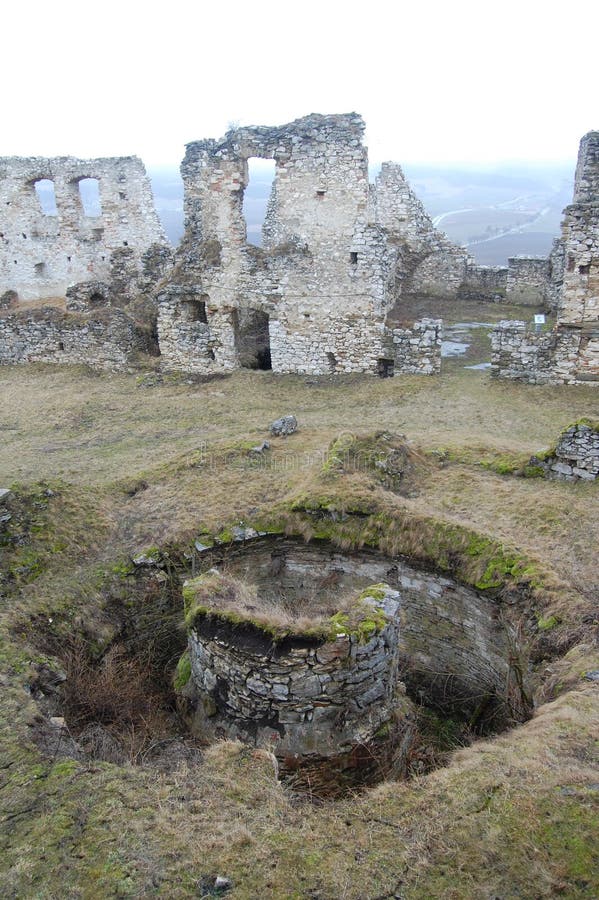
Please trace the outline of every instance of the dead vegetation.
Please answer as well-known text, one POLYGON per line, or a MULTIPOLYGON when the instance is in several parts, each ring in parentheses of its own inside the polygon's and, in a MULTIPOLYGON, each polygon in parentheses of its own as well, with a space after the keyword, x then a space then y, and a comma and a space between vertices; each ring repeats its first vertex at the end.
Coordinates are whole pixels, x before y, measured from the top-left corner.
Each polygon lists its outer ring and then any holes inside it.
MULTIPOLYGON (((551 444, 564 426, 583 415, 598 416, 594 387, 548 388, 490 382, 484 374, 468 372, 437 379, 303 379, 248 372, 204 384, 166 377, 147 386, 136 375, 100 376, 84 370, 34 366, 0 370, 5 399, 0 416, 2 485, 22 484, 16 495, 30 498, 3 531, 4 600, 0 612, 3 707, 0 716, 0 891, 3 896, 194 896, 219 873, 232 880, 232 897, 364 900, 368 898, 597 897, 597 686, 586 676, 599 668, 596 636, 598 506, 595 486, 514 478, 477 464, 491 454, 530 454, 551 444), (250 521, 285 499, 308 493, 316 484, 325 501, 334 491, 366 501, 382 497, 407 527, 387 539, 418 552, 418 529, 408 527, 427 516, 472 529, 538 560, 550 582, 550 606, 537 610, 540 656, 535 660, 540 705, 531 721, 500 736, 454 750, 469 734, 447 734, 446 767, 429 773, 436 722, 421 723, 422 741, 412 764, 419 777, 409 783, 389 782, 348 799, 309 805, 280 785, 269 752, 224 742, 159 770, 127 764, 146 761, 162 731, 161 711, 148 700, 156 695, 156 672, 172 671, 177 659, 173 647, 165 651, 147 683, 142 653, 135 663, 117 644, 123 626, 110 597, 138 614, 141 607, 129 573, 130 554, 172 542, 189 543, 204 529, 216 531, 239 519, 250 521), (31 690, 38 667, 56 665, 57 652, 33 642, 43 626, 70 653, 66 635, 83 635, 91 654, 72 652, 72 685, 80 683, 72 714, 98 755, 77 760, 40 754, 31 733, 40 709, 31 690), (405 434, 425 457, 414 495, 400 496, 357 469, 328 478, 321 473, 329 445, 343 432, 360 435, 380 431, 405 434), (275 441, 263 460, 250 462, 242 448, 265 437, 269 421, 286 412, 295 412, 301 428, 291 439, 275 441), (441 452, 448 448, 469 451, 459 460, 441 452), (29 487, 46 478, 43 489, 29 487)), ((157 627, 162 583, 154 578, 155 597, 139 636, 140 648, 157 627)))

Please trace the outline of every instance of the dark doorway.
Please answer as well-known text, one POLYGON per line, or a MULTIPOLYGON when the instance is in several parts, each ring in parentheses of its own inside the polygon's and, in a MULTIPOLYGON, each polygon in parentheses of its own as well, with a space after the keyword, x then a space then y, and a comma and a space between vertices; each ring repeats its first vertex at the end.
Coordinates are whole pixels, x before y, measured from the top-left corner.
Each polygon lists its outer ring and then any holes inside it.
POLYGON ((235 333, 235 344, 238 362, 244 368, 263 370, 268 370, 272 368, 271 360, 269 322, 268 314, 260 310, 247 308, 234 311, 233 321, 235 333))

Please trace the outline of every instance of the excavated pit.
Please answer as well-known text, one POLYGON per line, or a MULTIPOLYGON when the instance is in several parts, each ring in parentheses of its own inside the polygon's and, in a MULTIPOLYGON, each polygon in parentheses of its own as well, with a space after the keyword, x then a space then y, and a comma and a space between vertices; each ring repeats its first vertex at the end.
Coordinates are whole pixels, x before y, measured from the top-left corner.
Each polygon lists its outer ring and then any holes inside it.
POLYGON ((226 737, 273 749, 284 773, 294 772, 296 781, 328 796, 340 786, 352 787, 415 770, 411 763, 434 734, 422 735, 423 725, 437 734, 454 734, 456 744, 501 730, 525 719, 529 712, 526 687, 526 658, 507 610, 498 600, 434 572, 415 568, 406 561, 364 550, 347 553, 324 541, 304 542, 290 538, 266 537, 201 552, 198 576, 187 583, 189 679, 184 689, 184 714, 192 733, 209 740, 226 737))
POLYGON ((190 572, 176 566, 168 576, 161 563, 139 566, 125 594, 136 600, 111 604, 115 629, 106 650, 97 656, 74 636, 72 645, 43 647, 63 663, 62 673, 42 673, 32 691, 44 712, 44 722, 66 720, 66 725, 40 731, 40 743, 47 752, 170 767, 180 761, 200 760, 202 746, 226 737, 274 751, 282 777, 314 796, 333 797, 382 780, 424 773, 447 761, 450 750, 524 721, 530 713, 526 652, 505 602, 449 578, 372 550, 344 551, 326 541, 276 536, 237 540, 195 553, 190 572), (182 627, 182 583, 186 626, 182 627))

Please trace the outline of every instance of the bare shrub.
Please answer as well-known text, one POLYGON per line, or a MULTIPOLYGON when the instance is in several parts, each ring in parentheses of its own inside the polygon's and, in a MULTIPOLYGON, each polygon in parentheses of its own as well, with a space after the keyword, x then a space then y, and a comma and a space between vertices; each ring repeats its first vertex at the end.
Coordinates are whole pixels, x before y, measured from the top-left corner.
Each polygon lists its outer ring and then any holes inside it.
POLYGON ((153 742, 169 733, 169 715, 165 707, 165 700, 155 683, 150 659, 131 658, 122 644, 114 644, 98 663, 93 661, 85 644, 77 643, 67 650, 63 657, 67 677, 63 689, 65 715, 71 729, 77 736, 84 749, 94 757, 113 762, 138 762, 153 742))

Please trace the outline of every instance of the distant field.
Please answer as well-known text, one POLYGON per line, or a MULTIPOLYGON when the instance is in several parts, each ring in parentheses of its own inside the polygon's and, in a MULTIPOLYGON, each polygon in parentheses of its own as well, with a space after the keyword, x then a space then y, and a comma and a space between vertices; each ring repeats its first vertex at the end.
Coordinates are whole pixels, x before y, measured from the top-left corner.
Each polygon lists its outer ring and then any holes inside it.
POLYGON ((534 212, 524 212, 507 209, 498 209, 483 208, 453 213, 443 218, 438 227, 447 233, 451 240, 459 244, 466 244, 478 240, 491 237, 498 232, 524 226, 533 220, 538 215, 534 212))
POLYGON ((495 240, 474 245, 467 249, 480 265, 506 265, 509 257, 518 255, 547 256, 550 252, 555 233, 541 232, 521 232, 500 237, 495 240))

